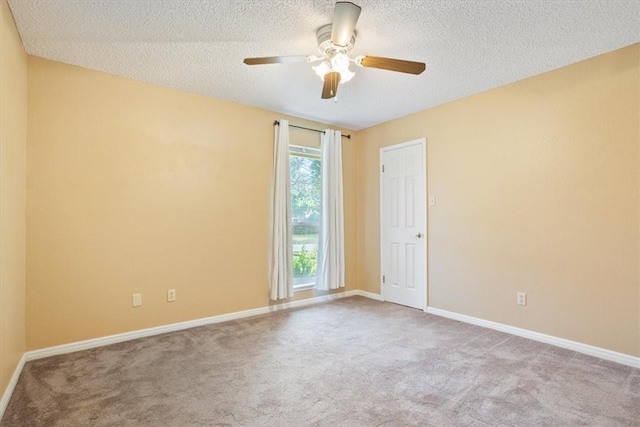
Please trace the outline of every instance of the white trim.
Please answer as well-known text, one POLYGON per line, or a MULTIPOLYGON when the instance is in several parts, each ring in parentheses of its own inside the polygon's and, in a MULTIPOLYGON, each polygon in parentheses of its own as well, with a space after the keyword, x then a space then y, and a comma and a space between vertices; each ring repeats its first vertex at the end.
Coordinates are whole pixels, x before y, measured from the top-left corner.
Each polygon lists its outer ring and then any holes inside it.
POLYGON ((294 284, 293 289, 295 294, 295 292, 300 292, 314 289, 316 285, 315 282, 311 283, 295 285, 295 278, 294 280, 294 284))
POLYGON ((3 417, 6 409, 8 405, 23 369, 26 361, 26 354, 23 354, 17 365, 11 378, 4 392, 0 401, 0 421, 3 417))
POLYGON ((428 279, 429 275, 428 256, 428 238, 429 234, 428 225, 428 205, 427 201, 428 195, 427 169, 428 165, 427 158, 427 141, 425 137, 421 137, 413 140, 388 146, 381 147, 379 153, 379 216, 380 220, 379 227, 379 235, 380 251, 379 255, 380 265, 380 274, 379 279, 380 293, 384 302, 387 299, 385 295, 386 287, 382 280, 384 274, 383 267, 384 266, 382 245, 383 241, 383 222, 384 218, 383 211, 383 203, 384 199, 383 190, 383 153, 416 145, 420 145, 422 149, 423 171, 423 192, 422 199, 424 220, 424 237, 422 243, 425 255, 424 264, 425 273, 423 311, 428 307, 428 296, 429 292, 428 279))
POLYGON ((292 144, 289 144, 289 153, 293 155, 299 155, 306 156, 320 160, 321 160, 321 149, 312 147, 301 146, 292 144))
POLYGON ((380 151, 392 151, 392 150, 405 148, 410 146, 415 145, 418 143, 425 145, 426 145, 426 139, 425 137, 421 137, 405 142, 391 145, 382 147, 381 146, 380 151))
MULTIPOLYGON (((0 402, 0 420, 4 414, 26 362, 51 356, 64 354, 155 335, 211 324, 254 316, 282 310, 316 304, 329 301, 352 296, 360 296, 379 301, 384 301, 383 295, 361 290, 352 290, 338 293, 237 312, 220 315, 125 333, 67 344, 26 352, 21 358, 5 391, 0 402)), ((426 307, 425 312, 431 314, 440 316, 488 328, 561 347, 633 367, 640 368, 640 358, 568 340, 494 322, 430 307, 426 307)))
POLYGON ((383 249, 382 245, 383 241, 383 234, 384 230, 383 223, 384 216, 383 195, 384 180, 383 171, 384 165, 382 147, 379 152, 379 165, 378 169, 379 179, 379 244, 380 251, 379 256, 380 265, 379 280, 379 287, 381 296, 383 301, 386 300, 385 295, 386 286, 383 280, 384 274, 383 249))
POLYGON ((25 354, 26 361, 30 361, 52 356, 75 352, 140 338, 152 336, 211 324, 260 315, 282 310, 320 303, 351 296, 358 295, 358 291, 349 291, 316 297, 253 309, 182 322, 113 335, 66 344, 30 351, 25 354))
POLYGON ((355 290, 355 295, 363 296, 364 297, 378 301, 384 301, 382 294, 378 294, 366 291, 360 290, 355 290))
POLYGON ((640 357, 633 356, 598 347, 532 331, 470 316, 431 307, 427 307, 425 312, 431 314, 495 330, 541 342, 607 360, 636 368, 640 368, 640 357))

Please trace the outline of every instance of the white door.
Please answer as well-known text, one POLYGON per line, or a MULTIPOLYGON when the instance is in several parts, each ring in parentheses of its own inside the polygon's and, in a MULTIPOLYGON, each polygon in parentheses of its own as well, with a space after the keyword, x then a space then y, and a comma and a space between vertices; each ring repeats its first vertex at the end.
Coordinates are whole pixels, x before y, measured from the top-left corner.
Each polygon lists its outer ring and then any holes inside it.
POLYGON ((425 162, 426 140, 421 139, 381 149, 381 241, 382 293, 384 300, 424 310, 426 304, 426 185, 425 162))

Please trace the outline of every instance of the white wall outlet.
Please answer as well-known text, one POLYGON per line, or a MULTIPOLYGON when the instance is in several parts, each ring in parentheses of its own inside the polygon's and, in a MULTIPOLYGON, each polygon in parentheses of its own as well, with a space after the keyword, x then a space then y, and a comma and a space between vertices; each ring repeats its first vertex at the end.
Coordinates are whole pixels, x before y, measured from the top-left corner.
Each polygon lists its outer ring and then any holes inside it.
POLYGON ((436 205, 436 200, 435 196, 429 196, 429 206, 433 207, 434 206, 436 205))
POLYGON ((520 305, 526 306, 527 304, 527 294, 523 292, 517 292, 517 304, 520 305))
POLYGON ((167 301, 170 302, 174 302, 176 299, 176 291, 175 289, 171 289, 167 291, 167 301))
POLYGON ((132 303, 133 307, 138 307, 142 305, 142 298, 140 293, 134 293, 132 296, 132 303))

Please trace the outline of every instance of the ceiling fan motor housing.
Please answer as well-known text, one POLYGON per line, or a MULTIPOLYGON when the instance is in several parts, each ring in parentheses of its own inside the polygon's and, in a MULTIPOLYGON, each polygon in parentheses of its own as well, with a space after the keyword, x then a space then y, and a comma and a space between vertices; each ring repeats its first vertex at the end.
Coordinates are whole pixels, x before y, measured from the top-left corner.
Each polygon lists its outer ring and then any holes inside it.
POLYGON ((318 46, 319 49, 323 55, 332 56, 331 54, 334 54, 340 52, 345 53, 350 51, 353 47, 355 43, 356 39, 356 31, 354 31, 352 36, 349 42, 346 46, 337 46, 333 44, 331 40, 332 30, 332 24, 328 24, 321 27, 317 30, 316 35, 318 46))

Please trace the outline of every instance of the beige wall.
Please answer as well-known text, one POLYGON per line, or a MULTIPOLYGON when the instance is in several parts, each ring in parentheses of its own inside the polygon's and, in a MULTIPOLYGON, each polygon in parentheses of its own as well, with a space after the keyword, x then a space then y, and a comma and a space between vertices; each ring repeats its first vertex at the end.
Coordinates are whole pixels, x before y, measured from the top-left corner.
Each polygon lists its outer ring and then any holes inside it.
POLYGON ((363 289, 379 293, 379 185, 378 166, 379 148, 425 136, 428 141, 428 193, 437 197, 437 206, 429 208, 428 223, 429 306, 499 322, 625 353, 640 357, 639 298, 640 290, 639 263, 639 125, 640 45, 636 44, 577 64, 364 130, 359 133, 359 280, 363 289), (515 304, 517 290, 529 293, 526 308, 515 304))
MULTIPOLYGON (((640 89, 639 44, 568 67, 361 131, 352 141, 344 139, 348 288, 379 292, 379 216, 378 159, 380 147, 426 136, 428 141, 428 189, 439 201, 429 214, 429 305, 635 355, 640 355, 640 89), (515 291, 528 292, 528 307, 515 305, 515 291)), ((272 153, 273 121, 279 114, 149 85, 38 58, 29 58, 29 125, 27 227, 27 349, 32 349, 268 305, 266 286, 269 187, 272 153), (143 293, 143 307, 131 308, 131 293, 143 293), (166 289, 177 288, 178 301, 166 303, 166 289)), ((292 130, 293 143, 317 146, 318 135, 292 130)), ((298 124, 321 128, 326 125, 293 119, 298 124)), ((296 295, 296 299, 312 296, 312 291, 296 295)))
POLYGON ((25 349, 25 198, 27 123, 27 58, 15 26, 12 15, 5 0, 1 0, 0 33, 0 396, 3 394, 25 349))
MULTIPOLYGON (((280 114, 159 87, 38 58, 29 57, 29 121, 27 227, 27 348, 33 349, 268 305, 267 277, 270 181, 272 164, 273 122, 280 114), (131 293, 142 292, 143 307, 132 308, 131 293), (177 302, 166 303, 166 291, 171 288, 177 289, 177 302)), ((356 288, 356 142, 344 139, 347 290, 356 288)), ((319 134, 292 129, 291 143, 319 146, 319 134)), ((323 129, 323 124, 291 119, 293 123, 323 129)), ((313 291, 298 293, 296 298, 313 297, 313 291)))

